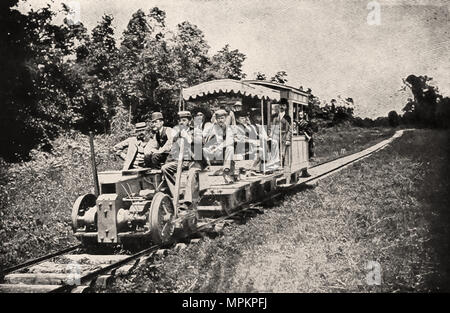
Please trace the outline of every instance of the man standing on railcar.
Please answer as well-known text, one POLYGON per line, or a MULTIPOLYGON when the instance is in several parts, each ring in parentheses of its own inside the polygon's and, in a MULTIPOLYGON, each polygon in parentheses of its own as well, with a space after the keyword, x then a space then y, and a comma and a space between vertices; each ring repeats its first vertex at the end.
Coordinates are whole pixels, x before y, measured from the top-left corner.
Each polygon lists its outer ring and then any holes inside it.
POLYGON ((164 126, 163 115, 159 112, 155 112, 151 114, 152 134, 152 138, 148 144, 145 149, 145 162, 146 166, 157 169, 161 168, 161 165, 164 164, 170 152, 172 147, 173 137, 173 130, 169 127, 164 126))
POLYGON ((313 129, 311 123, 308 118, 307 115, 306 116, 302 110, 299 115, 299 120, 298 124, 299 134, 304 134, 308 141, 309 158, 314 157, 314 148, 313 133, 313 129))
POLYGON ((272 122, 272 128, 270 133, 270 137, 272 140, 271 150, 272 154, 271 159, 276 161, 270 165, 269 169, 276 169, 280 166, 283 167, 286 161, 289 161, 289 147, 291 144, 292 137, 291 126, 291 118, 287 115, 286 111, 287 107, 287 99, 282 99, 277 107, 277 113, 272 122))
MULTIPOLYGON (((298 128, 299 134, 304 134, 308 142, 308 152, 309 158, 315 157, 314 156, 314 147, 313 134, 313 130, 312 126, 310 122, 305 115, 303 111, 301 111, 299 115, 299 117, 298 128)), ((302 176, 304 177, 308 177, 312 176, 308 173, 307 169, 306 169, 302 171, 302 176)))

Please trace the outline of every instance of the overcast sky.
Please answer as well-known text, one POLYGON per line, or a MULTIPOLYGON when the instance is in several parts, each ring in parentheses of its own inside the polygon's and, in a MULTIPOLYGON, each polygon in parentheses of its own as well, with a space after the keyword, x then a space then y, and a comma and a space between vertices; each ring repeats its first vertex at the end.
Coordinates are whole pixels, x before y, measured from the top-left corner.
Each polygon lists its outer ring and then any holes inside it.
MULTIPOLYGON (((105 13, 113 15, 116 33, 118 40, 132 15, 138 8, 147 12, 156 5, 167 13, 168 27, 174 31, 176 24, 186 20, 197 25, 204 33, 211 48, 210 53, 214 53, 228 43, 232 49, 238 49, 247 56, 244 65, 244 71, 249 79, 254 79, 254 72, 261 71, 269 77, 282 69, 288 73, 288 86, 311 88, 314 94, 328 101, 338 95, 354 98, 357 115, 373 117, 385 115, 392 109, 399 112, 410 95, 399 90, 402 85, 402 79, 411 74, 432 76, 444 95, 450 96, 450 39, 449 2, 444 0, 408 1, 379 0, 380 12, 378 20, 375 9, 366 7, 370 1, 360 0, 171 0, 155 1, 151 0, 80 0, 80 19, 90 31, 105 13)), ((37 9, 53 1, 52 7, 59 10, 62 2, 76 2, 76 0, 30 0, 19 6, 23 12, 31 8, 37 9)))

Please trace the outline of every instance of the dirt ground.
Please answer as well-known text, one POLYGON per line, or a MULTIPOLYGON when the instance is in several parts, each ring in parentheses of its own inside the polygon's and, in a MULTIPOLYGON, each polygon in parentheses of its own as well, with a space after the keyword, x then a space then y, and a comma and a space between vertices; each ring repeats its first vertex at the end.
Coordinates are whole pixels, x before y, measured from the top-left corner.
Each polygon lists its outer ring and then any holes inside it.
POLYGON ((170 250, 168 255, 140 266, 131 276, 117 280, 111 288, 97 291, 110 292, 423 292, 450 291, 449 224, 449 198, 448 193, 450 182, 448 132, 431 130, 417 130, 406 133, 389 147, 321 181, 318 185, 291 192, 264 209, 264 213, 243 220, 241 224, 228 225, 218 236, 205 237, 198 242, 189 244, 182 250, 170 250))

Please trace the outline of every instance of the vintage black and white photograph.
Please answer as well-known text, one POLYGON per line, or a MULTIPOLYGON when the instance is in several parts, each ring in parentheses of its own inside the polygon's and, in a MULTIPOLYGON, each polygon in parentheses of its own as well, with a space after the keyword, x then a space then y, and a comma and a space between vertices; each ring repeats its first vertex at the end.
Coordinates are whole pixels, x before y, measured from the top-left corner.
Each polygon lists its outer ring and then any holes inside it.
POLYGON ((179 310, 274 309, 268 294, 303 293, 437 293, 450 292, 450 131, 450 2, 443 0, 1 0, 0 21, 0 293, 111 293, 182 294, 172 305, 179 310))

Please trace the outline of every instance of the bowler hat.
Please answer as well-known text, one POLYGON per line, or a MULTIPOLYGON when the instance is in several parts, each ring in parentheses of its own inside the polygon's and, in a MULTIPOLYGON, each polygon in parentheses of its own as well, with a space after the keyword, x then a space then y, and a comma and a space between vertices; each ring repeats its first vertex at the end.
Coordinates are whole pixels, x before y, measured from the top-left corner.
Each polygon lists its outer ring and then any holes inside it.
POLYGON ((161 119, 162 121, 163 117, 163 116, 161 112, 154 112, 153 114, 152 112, 151 119, 153 121, 161 119))
POLYGON ((191 113, 188 111, 182 111, 178 112, 178 117, 179 119, 183 118, 187 118, 191 119, 192 117, 191 113))

